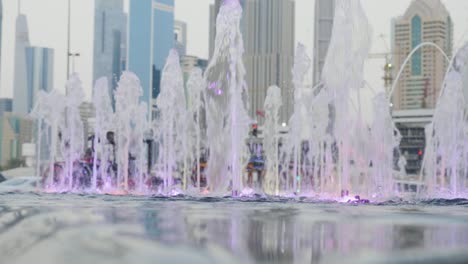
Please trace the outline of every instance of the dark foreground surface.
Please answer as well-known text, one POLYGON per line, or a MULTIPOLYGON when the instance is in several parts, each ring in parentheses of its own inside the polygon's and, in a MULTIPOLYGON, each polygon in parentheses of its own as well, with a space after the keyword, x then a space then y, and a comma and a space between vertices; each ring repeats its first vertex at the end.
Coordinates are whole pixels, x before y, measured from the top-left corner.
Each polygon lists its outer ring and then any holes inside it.
POLYGON ((301 202, 286 200, 267 201, 259 199, 246 201, 212 198, 197 199, 100 196, 63 194, 23 194, 8 193, 0 195, 0 263, 77 263, 81 264, 102 263, 315 263, 468 263, 468 200, 435 200, 415 203, 391 202, 375 205, 359 205, 301 202))

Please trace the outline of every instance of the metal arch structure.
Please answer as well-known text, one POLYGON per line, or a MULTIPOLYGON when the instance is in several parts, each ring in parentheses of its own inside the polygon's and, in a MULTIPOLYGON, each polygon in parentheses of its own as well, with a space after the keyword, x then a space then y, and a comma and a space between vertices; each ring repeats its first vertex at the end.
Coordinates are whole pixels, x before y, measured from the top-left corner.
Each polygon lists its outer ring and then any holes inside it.
POLYGON ((443 49, 434 43, 432 42, 423 42, 414 48, 404 61, 397 75, 389 93, 388 96, 390 100, 393 96, 394 91, 403 72, 406 66, 412 57, 417 51, 423 47, 428 46, 430 46, 436 48, 444 57, 449 64, 448 70, 449 69, 451 68, 451 61, 452 61, 447 55, 443 49))
MULTIPOLYGON (((443 84, 445 84, 447 75, 454 66, 453 67, 454 62, 457 57, 458 53, 466 46, 460 46, 462 47, 458 48, 452 57, 452 59, 448 60, 449 64, 443 81, 443 84)), ((422 161, 421 168, 421 170, 419 174, 419 182, 423 183, 424 174, 423 170, 426 163, 426 152, 422 161)), ((438 96, 439 99, 443 94, 445 90, 445 85, 443 85, 438 96)), ((417 194, 419 197, 421 190, 419 186, 418 185, 417 194)), ((434 118, 430 123, 432 127, 434 123, 434 118)), ((465 114, 465 118, 468 117, 468 112, 466 113, 465 114)), ((465 101, 468 98, 464 98, 465 101)))

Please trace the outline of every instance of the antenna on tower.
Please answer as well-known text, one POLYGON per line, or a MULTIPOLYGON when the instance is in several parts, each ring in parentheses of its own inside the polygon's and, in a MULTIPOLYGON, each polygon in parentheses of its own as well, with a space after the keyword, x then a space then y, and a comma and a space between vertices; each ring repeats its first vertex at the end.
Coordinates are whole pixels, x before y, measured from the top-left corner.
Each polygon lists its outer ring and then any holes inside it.
POLYGON ((18 14, 19 16, 21 14, 20 10, 21 12, 21 0, 18 0, 18 14))

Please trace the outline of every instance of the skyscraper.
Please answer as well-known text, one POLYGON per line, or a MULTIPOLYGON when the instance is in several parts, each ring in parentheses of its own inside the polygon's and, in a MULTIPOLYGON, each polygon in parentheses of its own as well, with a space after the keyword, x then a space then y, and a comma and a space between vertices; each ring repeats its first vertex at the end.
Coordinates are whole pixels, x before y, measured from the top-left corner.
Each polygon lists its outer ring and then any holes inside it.
POLYGON ((1 66, 2 44, 2 29, 3 15, 3 11, 2 0, 0 0, 0 84, 1 82, 1 66))
POLYGON ((315 24, 314 35, 313 72, 313 81, 314 85, 320 81, 321 77, 322 70, 324 65, 328 50, 329 45, 331 40, 333 25, 335 10, 335 0, 316 0, 315 5, 315 24))
MULTIPOLYGON (((292 98, 292 76, 291 72, 294 58, 294 37, 295 7, 294 0, 270 0, 266 1, 258 0, 240 0, 243 10, 243 17, 241 23, 241 29, 243 34, 245 46, 244 61, 246 68, 246 78, 249 94, 249 113, 252 118, 257 120, 259 123, 263 123, 263 107, 267 88, 272 85, 276 85, 282 88, 283 106, 281 112, 281 122, 287 122, 293 111, 292 98)), ((210 6, 210 30, 209 39, 210 59, 213 54, 215 43, 217 15, 222 4, 222 0, 215 0, 215 3, 210 6)))
POLYGON ((36 102, 38 92, 41 90, 48 91, 52 91, 53 81, 53 74, 54 50, 49 48, 33 47, 26 47, 26 64, 27 68, 25 77, 27 81, 27 88, 25 97, 17 98, 14 103, 18 102, 22 106, 26 105, 26 113, 29 113, 33 108, 36 102))
POLYGON ((175 44, 177 50, 181 58, 186 55, 187 41, 187 24, 184 22, 175 20, 174 25, 174 38, 176 43, 175 44))
POLYGON ((128 69, 137 74, 140 79, 143 90, 143 101, 148 103, 151 111, 154 107, 155 100, 159 94, 160 86, 161 73, 170 50, 174 47, 174 0, 130 0, 129 21, 128 60, 128 69))
POLYGON ((267 90, 269 86, 275 85, 279 86, 282 91, 283 105, 281 109, 281 122, 288 122, 293 110, 292 77, 292 68, 294 59, 295 41, 294 29, 295 17, 295 3, 291 0, 245 0, 244 5, 243 31, 245 46, 244 61, 246 68, 246 79, 249 93, 250 107, 250 115, 253 119, 257 119, 258 123, 263 123, 263 108, 267 90))
POLYGON ((95 81, 101 77, 107 77, 111 86, 112 90, 116 88, 118 80, 125 67, 126 47, 126 16, 123 11, 123 0, 95 0, 95 17, 94 40, 93 76, 93 80, 95 81))
POLYGON ((14 79, 13 86, 14 95, 13 102, 13 112, 21 114, 28 114, 27 93, 26 63, 26 49, 29 45, 29 41, 28 26, 27 19, 25 15, 19 13, 16 20, 15 57, 14 79))
MULTIPOLYGON (((392 31, 392 44, 393 62, 396 72, 398 72, 409 53, 420 44, 424 42, 431 42, 437 45, 444 50, 446 54, 450 57, 452 53, 453 39, 453 24, 449 13, 446 8, 440 0, 413 0, 403 16, 394 19, 392 31)), ((426 46, 416 52, 411 58, 410 63, 406 65, 401 78, 396 87, 393 98, 393 103, 395 110, 434 108, 438 97, 448 64, 443 55, 433 47, 426 46)))

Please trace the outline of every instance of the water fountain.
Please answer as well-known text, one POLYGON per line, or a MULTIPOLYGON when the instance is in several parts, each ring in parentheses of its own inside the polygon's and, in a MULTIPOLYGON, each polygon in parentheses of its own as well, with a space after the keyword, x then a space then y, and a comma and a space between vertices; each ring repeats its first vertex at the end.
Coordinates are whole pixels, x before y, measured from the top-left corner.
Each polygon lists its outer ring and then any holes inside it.
POLYGON ((419 190, 421 195, 424 197, 430 196, 434 197, 463 197, 467 195, 468 181, 468 153, 467 144, 468 140, 466 114, 467 113, 466 102, 464 96, 462 76, 468 63, 468 45, 466 45, 459 50, 451 63, 444 81, 440 96, 434 113, 433 122, 426 127, 426 148, 421 177, 424 177, 425 189, 419 190))
MULTIPOLYGON (((192 71, 185 87, 177 51, 171 50, 162 74, 161 91, 155 105, 142 103, 142 88, 138 77, 130 72, 123 72, 115 92, 115 113, 105 77, 96 82, 92 99, 97 111, 92 149, 83 156, 85 140, 79 110, 84 95, 78 75, 69 76, 66 97, 56 91, 40 92, 32 116, 38 119, 38 175, 42 176, 45 190, 60 194, 22 193, 1 188, 0 213, 0 256, 9 263, 30 263, 45 258, 48 263, 62 263, 65 258, 73 263, 100 263, 104 262, 145 263, 157 259, 163 262, 268 263, 342 263, 344 259, 355 263, 402 262, 466 262, 468 239, 466 199, 432 199, 425 201, 387 200, 396 193, 394 175, 402 175, 405 162, 398 150, 401 137, 392 120, 390 105, 391 94, 375 93, 372 99, 360 95, 363 86, 363 64, 369 52, 370 29, 359 0, 338 0, 332 40, 321 83, 314 87, 308 86, 310 60, 303 45, 298 45, 293 71, 294 94, 294 111, 288 127, 278 124, 283 92, 276 86, 269 87, 264 105, 265 122, 258 138, 248 137, 251 121, 246 112, 247 89, 244 79, 242 36, 239 27, 242 11, 239 0, 224 0, 217 21, 216 45, 213 58, 204 74, 199 68, 192 71), (252 178, 247 176, 248 150, 257 155, 264 151, 266 166, 262 189, 253 189, 252 178), (350 206, 318 201, 328 200, 346 203, 369 203, 368 198, 376 203, 366 206, 350 206), (361 107, 372 103, 374 119, 367 120, 361 107), (134 196, 82 195, 82 192, 134 196), (81 195, 66 195, 61 192, 77 192, 81 195), (151 198, 134 195, 156 195, 151 198)), ((461 77, 468 59, 468 45, 458 52, 448 72, 432 124, 427 127, 427 142, 421 197, 467 197, 468 129, 461 77)))
POLYGON ((368 126, 364 120, 361 108, 361 99, 360 90, 363 84, 363 67, 369 51, 371 31, 367 19, 359 1, 337 1, 332 38, 323 73, 323 83, 313 88, 305 88, 304 76, 308 73, 310 62, 302 45, 297 48, 293 71, 294 95, 294 112, 290 121, 290 129, 282 156, 282 174, 286 175, 283 189, 288 193, 317 196, 323 198, 358 194, 375 197, 390 193, 386 188, 394 188, 391 182, 393 167, 393 155, 395 146, 394 129, 388 102, 376 109, 382 116, 376 117, 372 126, 368 126), (370 142, 369 137, 378 140, 386 139, 388 143, 379 142, 378 147, 373 149, 375 142, 370 142), (357 96, 357 107, 352 98, 357 96), (383 170, 387 170, 384 175, 383 170))
POLYGON ((401 139, 401 135, 393 122, 390 110, 390 102, 388 96, 384 93, 379 93, 374 97, 373 106, 374 114, 375 118, 371 126, 370 145, 371 143, 370 158, 370 162, 372 163, 371 172, 371 186, 375 187, 369 190, 374 197, 380 196, 380 198, 391 197, 394 193, 394 179, 396 175, 404 170, 403 164, 405 164, 404 157, 400 154, 399 147, 401 139))
MULTIPOLYGON (((196 68, 191 71, 190 77, 187 83, 188 104, 187 119, 187 123, 188 129, 186 153, 189 165, 195 164, 196 184, 197 190, 200 191, 201 187, 201 169, 200 165, 201 161, 201 149, 203 145, 201 112, 203 105, 203 97, 206 86, 205 79, 204 81, 202 70, 198 68, 196 68)), ((192 172, 186 169, 184 175, 187 179, 187 174, 192 172)), ((186 183, 186 188, 188 188, 186 179, 183 183, 186 183)))
POLYGON ((149 162, 147 158, 147 153, 146 148, 150 146, 145 146, 146 134, 149 129, 150 125, 148 121, 148 108, 147 103, 141 102, 138 107, 134 110, 135 120, 134 118, 133 128, 134 126, 130 150, 130 155, 134 157, 134 161, 130 169, 130 173, 134 176, 135 189, 138 193, 143 194, 146 192, 147 188, 146 181, 148 177, 146 168, 148 167, 147 163, 149 162))
POLYGON ((279 187, 280 183, 279 172, 279 142, 280 138, 279 123, 279 111, 282 104, 281 89, 275 85, 268 88, 264 106, 265 112, 264 134, 263 147, 265 151, 266 168, 264 188, 265 192, 277 195, 279 195, 279 187))
POLYGON ((354 115, 350 114, 352 107, 350 99, 353 94, 357 93, 360 99, 359 92, 363 83, 363 70, 364 62, 368 55, 370 47, 371 30, 365 14, 359 1, 337 1, 332 38, 323 71, 323 82, 333 97, 333 107, 335 116, 333 134, 336 139, 336 144, 338 152, 338 160, 336 165, 337 183, 339 190, 346 190, 354 193, 359 192, 357 184, 361 177, 366 177, 368 168, 366 152, 366 131, 363 127, 361 111, 354 115), (356 132, 351 135, 350 130, 356 132))
POLYGON ((205 72, 205 78, 208 84, 208 89, 206 93, 206 105, 205 109, 207 120, 207 147, 209 151, 207 174, 209 188, 211 192, 224 194, 229 188, 236 197, 242 189, 243 184, 242 177, 248 158, 246 139, 248 135, 250 119, 246 110, 247 87, 244 79, 245 69, 242 60, 244 50, 242 35, 240 29, 240 23, 242 15, 242 8, 238 0, 225 0, 219 11, 216 23, 216 33, 214 54, 205 72))
POLYGON ((65 120, 65 125, 60 132, 61 138, 61 150, 65 163, 65 177, 62 178, 60 183, 61 187, 66 187, 66 189, 71 190, 75 187, 87 185, 88 183, 82 182, 89 180, 80 178, 79 175, 75 174, 75 169, 76 161, 80 160, 84 152, 84 130, 79 108, 84 98, 84 93, 81 81, 76 73, 71 75, 67 83, 66 107, 65 120))
POLYGON ((114 153, 110 145, 111 145, 108 139, 108 133, 115 130, 114 123, 115 117, 111 102, 107 78, 104 77, 97 80, 94 88, 93 101, 96 112, 96 118, 93 142, 93 171, 92 190, 96 191, 98 186, 98 177, 101 181, 101 188, 105 190, 111 190, 113 185, 112 182, 116 175, 113 175, 112 164, 114 153))
MULTIPOLYGON (((46 140, 51 147, 47 167, 38 165, 39 175, 46 175, 45 184, 46 189, 69 190, 89 189, 93 192, 118 192, 144 194, 176 195, 182 192, 192 195, 206 194, 225 195, 228 191, 234 196, 250 195, 255 192, 278 196, 300 196, 347 201, 361 201, 360 196, 380 200, 393 196, 396 192, 394 180, 396 175, 403 175, 405 161, 398 149, 401 137, 392 120, 389 95, 377 92, 372 100, 367 100, 360 93, 365 84, 363 77, 363 66, 370 47, 371 30, 359 0, 337 0, 332 39, 323 72, 321 83, 315 87, 307 87, 310 62, 304 45, 298 45, 293 69, 294 99, 294 111, 289 123, 289 132, 285 135, 280 134, 279 111, 282 104, 280 87, 269 87, 265 105, 266 112, 262 146, 257 149, 258 154, 264 150, 266 166, 262 190, 244 189, 249 158, 248 145, 249 127, 252 121, 247 114, 247 87, 244 79, 245 71, 242 59, 244 49, 240 25, 242 8, 238 0, 224 0, 217 18, 217 32, 213 57, 204 74, 199 68, 192 71, 185 88, 178 54, 174 49, 170 52, 162 74, 161 91, 152 114, 148 112, 148 105, 140 102, 142 90, 138 77, 130 72, 123 72, 115 92, 115 114, 112 107, 106 78, 96 81, 93 98, 96 109, 96 124, 93 142, 92 162, 83 163, 83 130, 78 108, 82 101, 82 87, 77 75, 72 75, 67 83, 68 95, 64 97, 56 92, 41 93, 33 115, 39 119, 39 144, 46 140), (364 119, 362 104, 372 104, 374 117, 371 121, 364 119), (55 146, 60 143, 65 166, 59 161, 55 146), (149 136, 156 144, 145 146, 149 136), (155 163, 151 158, 153 149, 155 153, 155 163), (202 172, 202 163, 207 166, 202 172)), ((466 48, 460 51, 447 77, 444 90, 436 111, 433 124, 427 130, 429 138, 424 169, 425 188, 420 188, 420 193, 453 196, 463 195, 466 191, 468 146, 466 136, 465 109, 461 86, 461 74, 468 53, 466 48)))
POLYGON ((51 92, 47 93, 43 91, 39 91, 37 102, 31 113, 31 116, 37 119, 38 127, 37 144, 38 148, 37 167, 37 175, 43 175, 43 181, 45 189, 55 189, 58 178, 62 176, 60 171, 55 174, 55 163, 58 156, 57 151, 58 137, 60 129, 63 123, 63 116, 66 106, 65 97, 56 90, 52 90, 51 92), (41 156, 44 152, 50 153, 43 161, 41 156), (42 152, 42 146, 47 149, 42 152))
POLYGON ((116 106, 115 116, 117 143, 117 152, 116 156, 117 162, 117 182, 116 189, 127 191, 136 187, 136 181, 142 182, 142 175, 143 167, 137 168, 138 179, 135 174, 129 175, 131 171, 135 172, 136 161, 143 143, 142 133, 146 131, 145 122, 141 122, 141 117, 146 115, 146 107, 144 103, 140 104, 139 101, 142 94, 142 89, 138 77, 134 74, 130 72, 124 72, 118 84, 115 94, 116 106), (132 163, 132 168, 129 167, 132 163))
POLYGON ((156 141, 159 142, 160 150, 160 154, 157 165, 161 178, 164 180, 163 187, 163 193, 170 193, 175 183, 176 178, 181 179, 180 175, 182 175, 188 165, 184 163, 186 156, 184 149, 186 145, 187 122, 180 121, 186 121, 187 111, 183 78, 178 55, 175 50, 171 50, 162 74, 161 87, 161 92, 157 99, 157 104, 159 111, 158 121, 156 123, 159 128, 159 134, 156 141))
POLYGON ((292 192, 300 192, 301 175, 299 165, 302 159, 302 153, 301 153, 303 134, 303 126, 304 124, 301 119, 303 115, 302 109, 306 103, 302 94, 304 87, 304 78, 308 72, 311 62, 306 53, 306 49, 303 45, 299 45, 296 50, 295 61, 293 68, 293 83, 295 88, 294 93, 294 112, 290 120, 290 129, 288 137, 285 144, 286 146, 282 155, 283 163, 283 169, 282 174, 286 172, 287 178, 284 184, 284 189, 287 191, 292 188, 292 192), (291 159, 293 163, 292 173, 288 173, 291 159))

